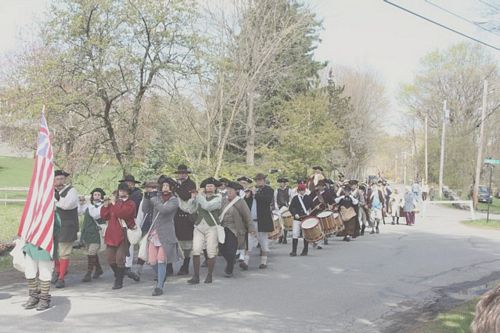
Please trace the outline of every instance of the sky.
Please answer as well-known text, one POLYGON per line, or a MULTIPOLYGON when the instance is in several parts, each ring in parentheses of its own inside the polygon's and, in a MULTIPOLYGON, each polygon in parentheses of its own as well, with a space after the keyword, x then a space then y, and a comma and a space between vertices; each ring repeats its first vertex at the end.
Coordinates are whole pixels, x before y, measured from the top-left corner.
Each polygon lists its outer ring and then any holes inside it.
MULTIPOLYGON (((468 39, 453 33, 395 7, 381 0, 303 0, 318 16, 323 22, 323 29, 321 33, 322 42, 319 46, 315 55, 318 60, 327 60, 333 67, 337 65, 369 70, 377 73, 385 86, 390 104, 389 113, 396 119, 404 107, 397 103, 397 94, 402 83, 411 81, 417 70, 420 59, 433 50, 445 48, 468 39)), ((485 29, 491 29, 491 22, 500 23, 500 0, 390 0, 390 1, 500 48, 500 31, 493 33, 481 29, 468 21, 481 21, 485 29)), ((0 59, 4 56, 20 50, 25 39, 29 39, 32 28, 37 21, 43 18, 43 13, 51 0, 0 0, 0 59)), ((500 51, 491 49, 497 60, 500 60, 500 51)), ((388 126, 397 127, 397 120, 388 126)))

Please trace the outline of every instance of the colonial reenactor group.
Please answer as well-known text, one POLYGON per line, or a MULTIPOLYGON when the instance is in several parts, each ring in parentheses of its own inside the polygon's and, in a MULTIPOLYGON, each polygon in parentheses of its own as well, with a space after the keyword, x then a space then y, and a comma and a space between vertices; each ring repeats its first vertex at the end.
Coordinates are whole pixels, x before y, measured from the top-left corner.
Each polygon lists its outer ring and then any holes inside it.
POLYGON ((89 283, 105 273, 98 254, 103 252, 114 275, 113 289, 122 289, 125 277, 140 282, 144 264, 149 264, 153 269, 155 282, 152 296, 162 295, 167 277, 191 275, 187 283, 200 284, 200 267, 207 266, 207 273, 203 282, 212 284, 216 259, 219 254, 225 261, 224 277, 233 278, 234 266, 238 264, 242 271, 248 270, 252 254, 259 253, 259 270, 268 268, 272 242, 287 246, 291 237, 291 257, 308 255, 310 250, 320 250, 328 244, 328 238, 341 237, 346 243, 364 234, 367 227, 372 235, 380 232, 380 224, 392 217, 392 224, 398 223, 401 216, 406 216, 410 225, 414 223, 414 218, 415 198, 409 190, 403 198, 383 180, 370 184, 361 183, 356 180, 331 180, 325 177, 320 166, 313 167, 312 174, 306 179, 299 180, 292 185, 287 177, 278 177, 276 191, 271 187, 267 175, 260 173, 254 177, 242 176, 233 181, 226 178, 217 179, 210 177, 201 182, 199 188, 190 176, 192 171, 185 165, 179 165, 173 177, 163 176, 142 183, 142 191, 137 185, 141 183, 130 175, 124 177, 110 196, 101 188, 92 189, 88 202, 66 181, 69 174, 61 170, 55 171, 55 191, 56 211, 54 225, 54 242, 56 251, 52 255, 29 243, 25 247, 26 256, 45 263, 53 261, 53 265, 39 265, 39 284, 36 279, 37 274, 26 270, 30 298, 23 306, 28 309, 46 310, 50 305, 50 281, 58 288, 65 288, 70 256, 77 240, 86 252, 88 264, 82 282, 89 283), (182 262, 180 269, 174 273, 173 264, 182 262), (79 228, 79 215, 83 217, 83 225, 79 228), (302 238, 301 253, 297 252, 302 238))

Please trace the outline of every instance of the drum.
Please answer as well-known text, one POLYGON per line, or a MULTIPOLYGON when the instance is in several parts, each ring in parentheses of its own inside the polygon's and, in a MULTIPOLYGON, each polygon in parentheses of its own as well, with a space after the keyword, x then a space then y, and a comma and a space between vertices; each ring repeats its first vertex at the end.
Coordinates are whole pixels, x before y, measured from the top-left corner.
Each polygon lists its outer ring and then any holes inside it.
POLYGON ((343 230, 344 229, 344 225, 340 217, 340 214, 337 213, 333 213, 334 221, 334 232, 339 232, 343 230))
POLYGON ((304 239, 305 239, 310 242, 316 242, 324 238, 324 234, 321 228, 321 225, 319 219, 315 217, 310 217, 305 219, 304 219, 301 225, 301 227, 303 231, 304 239))
POLYGON ((284 211, 281 216, 283 221, 284 229, 288 231, 291 231, 293 228, 293 218, 292 214, 288 211, 284 211))
POLYGON ((334 215, 332 211, 324 211, 317 214, 317 218, 319 218, 322 228, 323 232, 326 234, 330 234, 334 232, 335 226, 334 215))
POLYGON ((272 232, 268 233, 268 239, 271 240, 277 240, 281 235, 281 228, 280 219, 278 215, 274 215, 273 213, 273 221, 274 229, 272 232))

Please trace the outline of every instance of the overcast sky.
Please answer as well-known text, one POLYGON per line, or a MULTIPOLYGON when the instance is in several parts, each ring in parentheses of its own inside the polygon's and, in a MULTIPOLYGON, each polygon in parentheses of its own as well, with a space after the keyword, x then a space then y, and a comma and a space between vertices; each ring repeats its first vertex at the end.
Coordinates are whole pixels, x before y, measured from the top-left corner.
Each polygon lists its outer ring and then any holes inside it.
MULTIPOLYGON (((390 5, 381 0, 304 0, 318 15, 323 21, 324 29, 321 34, 322 42, 317 51, 316 58, 323 60, 328 60, 333 66, 340 65, 369 69, 378 73, 386 86, 391 105, 391 114, 395 115, 402 108, 396 104, 395 97, 401 82, 407 82, 411 80, 418 66, 419 59, 427 53, 439 48, 444 48, 467 39, 423 20, 390 5)), ((500 0, 390 0, 393 2, 500 48, 500 31, 495 34, 483 30, 468 21, 500 20, 500 0), (453 13, 447 13, 443 8, 453 13)), ((18 50, 22 44, 23 36, 30 36, 30 27, 41 17, 50 0, 0 0, 0 57, 11 52, 18 50)), ((500 51, 491 50, 499 61, 500 51)))

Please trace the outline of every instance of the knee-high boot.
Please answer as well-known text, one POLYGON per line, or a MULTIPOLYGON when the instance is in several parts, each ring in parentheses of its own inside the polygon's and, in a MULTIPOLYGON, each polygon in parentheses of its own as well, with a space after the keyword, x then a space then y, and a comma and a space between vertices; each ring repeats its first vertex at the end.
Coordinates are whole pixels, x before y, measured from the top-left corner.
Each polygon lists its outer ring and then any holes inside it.
POLYGON ((206 278, 204 282, 207 283, 212 283, 212 276, 215 264, 215 258, 216 257, 207 259, 208 272, 206 278))
POLYGON ((193 257, 193 268, 194 272, 193 277, 189 280, 188 281, 189 284, 198 284, 199 282, 200 261, 200 256, 198 255, 194 256, 193 257))
POLYGON ((294 238, 292 240, 292 253, 291 251, 290 256, 297 256, 298 239, 294 238))
POLYGON ((301 251, 301 256, 307 256, 308 254, 308 241, 304 239, 303 242, 304 246, 302 252, 301 251))

